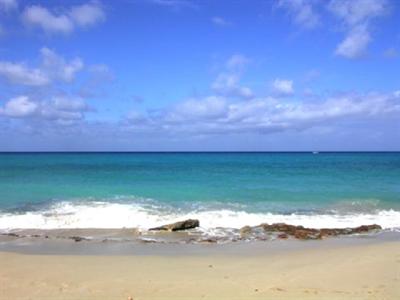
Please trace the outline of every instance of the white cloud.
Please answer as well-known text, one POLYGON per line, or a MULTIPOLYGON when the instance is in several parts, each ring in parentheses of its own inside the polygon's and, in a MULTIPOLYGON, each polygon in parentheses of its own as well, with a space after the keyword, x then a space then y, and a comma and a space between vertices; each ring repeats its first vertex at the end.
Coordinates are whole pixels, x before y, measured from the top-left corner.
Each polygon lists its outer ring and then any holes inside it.
POLYGON ((314 8, 314 2, 316 1, 310 0, 278 0, 278 7, 285 8, 293 18, 294 23, 304 28, 309 29, 315 28, 320 22, 320 18, 318 14, 314 8))
POLYGON ((85 66, 80 58, 73 58, 70 62, 66 62, 64 58, 60 56, 50 49, 45 47, 40 50, 42 57, 42 63, 43 67, 49 75, 53 78, 59 79, 68 82, 72 81, 74 78, 76 73, 80 71, 85 66))
POLYGON ((345 39, 340 43, 336 49, 336 54, 347 58, 358 58, 364 54, 371 40, 370 28, 369 30, 371 21, 388 13, 388 5, 386 0, 331 0, 328 6, 328 8, 342 23, 347 33, 345 39))
POLYGON ((338 55, 348 58, 357 58, 362 56, 365 52, 368 45, 371 40, 370 34, 369 33, 364 26, 360 26, 354 28, 349 32, 345 38, 337 47, 335 53, 338 55))
POLYGON ((238 74, 220 73, 212 84, 212 89, 219 94, 229 96, 235 96, 245 98, 249 98, 253 97, 253 93, 251 89, 247 87, 239 85, 240 78, 238 74))
POLYGON ((334 14, 349 26, 356 26, 368 22, 374 18, 387 14, 388 5, 386 0, 331 0, 328 7, 334 14))
POLYGON ((46 8, 38 5, 34 5, 26 8, 25 9, 22 14, 22 18, 25 23, 29 25, 39 27, 46 32, 51 33, 69 33, 73 31, 74 25, 71 19, 66 15, 56 15, 51 12, 46 8))
POLYGON ((84 116, 84 113, 90 110, 87 104, 80 98, 55 97, 49 101, 35 101, 26 95, 22 95, 11 99, 5 103, 4 107, 0 107, 0 115, 2 115, 13 118, 24 118, 28 117, 33 118, 36 120, 55 122, 64 125, 70 124, 74 122, 83 120, 84 116))
POLYGON ((272 87, 275 93, 282 96, 288 96, 293 94, 294 93, 293 82, 292 80, 280 79, 275 79, 272 83, 272 87))
POLYGON ((212 88, 217 94, 227 96, 245 98, 250 98, 254 96, 252 91, 250 88, 240 85, 241 74, 244 68, 250 61, 246 56, 239 54, 235 54, 228 59, 225 64, 225 71, 218 74, 216 78, 212 84, 212 88))
POLYGON ((62 125, 69 125, 77 121, 83 120, 84 116, 84 112, 88 111, 89 109, 87 105, 83 100, 79 98, 74 98, 56 97, 49 101, 45 101, 41 103, 40 113, 38 117, 45 120, 54 121, 62 125))
POLYGON ((67 34, 72 32, 77 27, 84 27, 91 26, 104 20, 105 20, 105 14, 100 2, 91 2, 89 3, 72 7, 63 13, 54 13, 47 8, 39 5, 33 5, 25 8, 22 14, 22 19, 28 26, 39 27, 44 31, 48 33, 60 33, 67 34))
POLYGON ((191 120, 200 119, 204 119, 217 118, 223 116, 227 111, 227 105, 226 101, 223 97, 213 96, 209 96, 199 101, 196 99, 191 99, 183 102, 173 108, 173 110, 168 113, 167 118, 168 121, 181 121, 189 119, 191 120))
POLYGON ((101 21, 105 20, 105 13, 101 5, 97 2, 93 2, 85 4, 79 6, 75 6, 71 8, 70 12, 70 16, 78 26, 86 27, 87 26, 91 26, 101 21))
POLYGON ((26 117, 32 115, 37 111, 38 105, 35 103, 29 100, 30 99, 26 96, 21 96, 10 99, 5 105, 4 108, 0 108, 0 114, 6 115, 6 116, 18 118, 21 117, 26 117))
POLYGON ((70 111, 84 111, 88 110, 88 107, 86 103, 80 98, 71 98, 61 97, 57 96, 59 97, 54 97, 53 102, 54 106, 57 110, 70 111))
POLYGON ((212 18, 211 21, 216 25, 224 27, 232 25, 232 23, 221 17, 218 17, 216 16, 212 18))
POLYGON ((162 132, 168 134, 186 133, 191 134, 223 134, 248 132, 249 133, 266 133, 290 130, 304 130, 309 128, 334 126, 335 122, 348 121, 364 123, 376 118, 385 118, 391 115, 400 116, 400 104, 399 97, 392 93, 390 94, 359 94, 345 95, 338 97, 332 97, 319 101, 308 102, 290 101, 268 97, 242 101, 230 101, 226 98, 213 96, 185 101, 163 110, 156 114, 135 114, 135 118, 126 120, 125 126, 129 130, 137 132, 162 132))
POLYGON ((50 49, 44 47, 41 50, 42 61, 40 66, 36 68, 32 68, 21 62, 16 62, 0 61, 0 76, 6 79, 9 83, 31 86, 42 86, 50 84, 53 80, 59 80, 67 82, 71 82, 74 78, 77 72, 83 69, 84 64, 80 58, 75 58, 70 61, 67 61, 50 49))
POLYGON ((15 84, 19 84, 31 86, 41 86, 50 83, 50 79, 41 69, 35 68, 31 68, 27 67, 24 63, 16 63, 4 61, 0 61, 0 77, 4 78, 8 81, 15 84))

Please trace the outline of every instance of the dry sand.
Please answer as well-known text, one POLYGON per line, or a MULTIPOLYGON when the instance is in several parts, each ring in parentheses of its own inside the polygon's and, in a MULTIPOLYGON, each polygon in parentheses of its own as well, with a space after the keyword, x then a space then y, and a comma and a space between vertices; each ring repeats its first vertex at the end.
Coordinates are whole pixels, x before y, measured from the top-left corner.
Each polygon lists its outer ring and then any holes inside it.
POLYGON ((224 255, 218 254, 204 255, 134 256, 52 255, 31 255, 0 252, 0 299, 131 299, 193 299, 391 299, 396 300, 400 299, 400 242, 384 242, 380 244, 336 247, 332 249, 320 248, 274 253, 251 255, 251 248, 248 255, 224 255))

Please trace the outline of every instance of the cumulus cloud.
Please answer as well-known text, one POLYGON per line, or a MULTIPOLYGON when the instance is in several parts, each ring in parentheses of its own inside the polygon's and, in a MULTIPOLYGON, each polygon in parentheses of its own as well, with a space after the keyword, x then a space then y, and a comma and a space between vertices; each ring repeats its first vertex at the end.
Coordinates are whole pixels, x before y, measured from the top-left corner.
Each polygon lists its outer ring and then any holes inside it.
POLYGON ((50 81, 49 77, 41 69, 37 68, 30 68, 23 63, 19 63, 3 61, 0 61, 0 77, 5 78, 8 82, 16 84, 20 84, 30 86, 40 86, 48 84, 50 81))
POLYGON ((371 40, 370 34, 369 33, 365 26, 359 26, 354 28, 349 32, 345 38, 337 47, 335 53, 338 55, 348 58, 355 58, 360 57, 364 54, 367 47, 371 40))
POLYGON ((62 80, 68 82, 72 81, 77 73, 82 69, 84 65, 83 61, 79 58, 75 58, 68 62, 62 57, 49 48, 44 47, 40 50, 42 57, 42 61, 43 69, 48 73, 50 77, 62 80))
POLYGON ((276 94, 282 96, 288 96, 293 95, 294 91, 293 85, 293 81, 292 80, 282 79, 278 79, 280 78, 276 79, 272 82, 272 87, 275 93, 276 94))
POLYGON ((28 26, 41 28, 44 31, 48 33, 59 33, 66 34, 70 33, 77 28, 82 28, 94 25, 105 20, 105 13, 101 4, 95 1, 72 7, 62 13, 56 13, 43 6, 37 5, 27 6, 22 13, 22 19, 28 26))
POLYGON ((391 115, 400 116, 400 97, 394 93, 390 94, 354 94, 328 98, 318 102, 285 101, 272 97, 260 98, 244 101, 230 101, 226 98, 213 96, 185 101, 160 111, 156 114, 149 113, 145 114, 135 113, 133 118, 127 118, 124 125, 132 131, 142 132, 147 131, 173 133, 203 134, 255 133, 256 132, 264 134, 289 130, 303 130, 320 126, 327 126, 336 122, 349 120, 353 122, 367 122, 374 118, 384 118, 391 115))
POLYGON ((38 116, 39 118, 56 122, 63 125, 69 125, 75 122, 80 121, 84 119, 84 113, 90 110, 87 105, 83 100, 79 98, 75 98, 55 97, 51 101, 43 102, 41 104, 40 114, 38 116))
POLYGON ((70 61, 66 61, 65 59, 48 48, 42 48, 40 52, 42 61, 40 66, 36 68, 30 67, 22 62, 16 62, 0 61, 0 77, 2 77, 11 83, 29 86, 42 86, 50 84, 53 80, 59 80, 67 82, 71 82, 74 78, 77 72, 79 72, 84 66, 83 61, 79 58, 75 58, 70 61))
POLYGON ((348 58, 358 58, 365 54, 367 48, 371 40, 370 27, 371 22, 375 19, 383 16, 388 13, 388 4, 386 0, 331 0, 328 6, 328 8, 341 22, 347 33, 344 39, 337 47, 335 53, 340 56, 348 58))
POLYGON ((311 0, 278 0, 278 7, 286 9, 290 16, 293 18, 293 22, 303 28, 310 29, 317 27, 320 23, 320 19, 319 15, 316 11, 314 5, 315 1, 311 0))
POLYGON ((243 86, 240 83, 241 75, 244 68, 250 61, 246 56, 239 54, 235 54, 228 59, 225 64, 224 71, 218 74, 211 87, 212 87, 213 91, 220 95, 243 98, 250 98, 254 96, 253 91, 249 87, 243 86))
POLYGON ((329 9, 338 17, 344 22, 350 26, 353 26, 367 22, 375 18, 383 15, 387 13, 388 5, 386 0, 332 0, 329 4, 329 9))
POLYGON ((374 93, 366 94, 349 94, 319 99, 315 101, 290 99, 270 97, 260 97, 247 100, 236 100, 227 97, 214 95, 205 97, 188 99, 160 109, 141 112, 133 111, 129 113, 119 123, 109 122, 95 122, 86 120, 85 116, 90 109, 81 98, 59 97, 54 97, 49 100, 37 101, 25 96, 14 98, 0 106, 0 119, 13 120, 10 124, 15 132, 21 132, 28 129, 45 137, 49 135, 58 136, 65 134, 75 138, 77 133, 82 139, 89 140, 96 136, 102 138, 107 135, 113 143, 117 142, 119 136, 131 140, 132 136, 143 137, 148 142, 153 138, 157 139, 166 138, 169 142, 192 139, 196 137, 222 138, 232 135, 267 135, 275 133, 292 134, 307 131, 333 132, 342 126, 351 122, 353 128, 373 128, 373 122, 394 121, 400 118, 400 91, 385 94, 374 93))
POLYGON ((53 121, 59 124, 70 124, 73 122, 84 120, 84 113, 90 110, 89 106, 80 98, 54 97, 50 100, 40 101, 35 101, 25 94, 11 99, 2 106, 4 107, 0 107, 0 115, 1 115, 13 118, 32 118, 36 120, 47 121, 53 121))
POLYGON ((239 85, 240 78, 238 74, 220 73, 212 84, 212 89, 219 94, 229 96, 235 96, 245 98, 249 98, 253 97, 253 93, 251 89, 247 87, 239 85))
POLYGON ((23 11, 22 18, 25 23, 34 27, 39 27, 46 32, 51 33, 69 33, 73 31, 74 25, 71 19, 66 15, 56 15, 51 12, 46 8, 38 5, 35 5, 28 7, 23 11))
POLYGON ((99 22, 105 20, 105 13, 101 5, 97 2, 88 3, 78 6, 72 7, 69 13, 70 16, 77 26, 85 27, 94 25, 99 22))
POLYGON ((0 115, 2 114, 11 117, 17 118, 22 117, 26 117, 34 114, 38 108, 37 104, 29 100, 30 99, 26 96, 21 96, 10 99, 3 107, 4 108, 0 107, 0 115))
POLYGON ((227 112, 227 105, 226 100, 222 97, 214 96, 210 96, 205 98, 200 101, 197 99, 190 99, 179 104, 175 106, 167 113, 165 117, 168 122, 177 122, 187 120, 200 120, 218 118, 224 116, 227 112))

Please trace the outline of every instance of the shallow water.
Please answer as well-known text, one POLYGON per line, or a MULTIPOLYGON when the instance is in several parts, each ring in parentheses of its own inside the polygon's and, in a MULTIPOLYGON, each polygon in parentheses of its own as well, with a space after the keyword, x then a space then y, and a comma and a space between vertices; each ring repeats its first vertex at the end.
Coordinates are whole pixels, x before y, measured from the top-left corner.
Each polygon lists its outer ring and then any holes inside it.
POLYGON ((282 222, 310 227, 349 227, 376 223, 389 230, 398 230, 400 226, 400 153, 175 153, 53 153, 29 154, 0 154, 0 230, 8 231, 20 228, 52 229, 73 228, 138 228, 142 231, 154 226, 188 218, 199 218, 201 226, 199 230, 205 234, 219 236, 246 225, 282 222))
POLYGON ((335 247, 364 246, 380 243, 394 242, 398 243, 400 239, 400 233, 387 231, 368 234, 334 237, 321 240, 312 240, 304 241, 292 239, 283 240, 279 239, 263 240, 237 240, 233 242, 189 242, 190 235, 183 233, 173 233, 161 234, 157 233, 147 236, 133 235, 131 230, 113 230, 101 231, 91 229, 89 230, 64 230, 42 231, 24 231, 25 237, 15 237, 0 235, 0 252, 13 252, 30 254, 71 255, 211 255, 261 255, 319 248, 326 249, 331 249, 335 247), (70 238, 77 236, 89 238, 78 242, 70 238), (150 242, 154 239, 159 242, 150 242))

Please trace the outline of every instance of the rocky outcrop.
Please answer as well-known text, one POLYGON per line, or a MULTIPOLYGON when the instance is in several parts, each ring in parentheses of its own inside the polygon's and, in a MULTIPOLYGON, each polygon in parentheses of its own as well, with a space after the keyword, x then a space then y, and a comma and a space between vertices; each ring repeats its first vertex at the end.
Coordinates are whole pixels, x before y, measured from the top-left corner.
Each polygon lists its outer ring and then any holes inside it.
POLYGON ((363 225, 358 227, 348 228, 324 228, 320 229, 310 228, 306 228, 302 226, 296 226, 283 223, 277 223, 273 224, 262 224, 255 227, 261 227, 265 232, 270 233, 278 233, 278 238, 286 238, 283 234, 302 240, 321 239, 325 237, 333 236, 354 234, 365 233, 382 229, 382 227, 376 224, 370 225, 363 225))
POLYGON ((241 228, 239 232, 239 233, 241 237, 245 237, 251 234, 252 232, 252 227, 248 226, 245 226, 241 228))
POLYGON ((189 219, 187 220, 178 222, 170 224, 160 226, 160 227, 151 228, 148 230, 155 231, 178 231, 190 229, 194 228, 199 227, 199 220, 195 219, 189 219))
POLYGON ((67 237, 70 239, 75 241, 76 242, 86 241, 90 240, 84 237, 78 236, 69 236, 71 237, 67 237))

